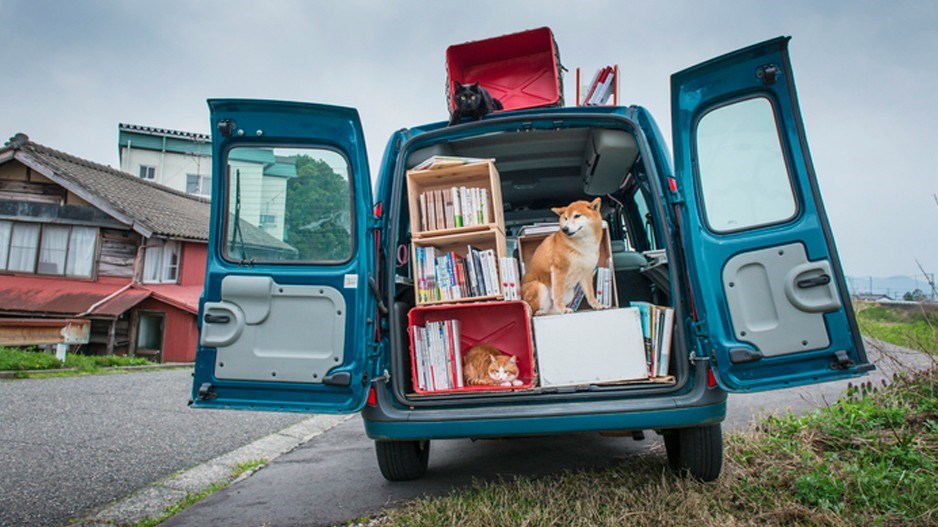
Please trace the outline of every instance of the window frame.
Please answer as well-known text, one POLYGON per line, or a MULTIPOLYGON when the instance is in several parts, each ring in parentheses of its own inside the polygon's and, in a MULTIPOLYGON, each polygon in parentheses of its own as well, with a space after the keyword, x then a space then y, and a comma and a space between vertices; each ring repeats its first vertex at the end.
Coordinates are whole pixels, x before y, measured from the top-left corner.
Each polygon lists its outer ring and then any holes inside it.
POLYGON ((140 281, 144 284, 179 284, 182 255, 182 243, 177 240, 172 240, 160 238, 149 238, 143 246, 143 263, 141 267, 141 272, 140 281), (147 278, 147 262, 150 258, 151 250, 159 249, 158 262, 155 263, 156 267, 157 279, 151 279, 147 278), (167 267, 166 262, 166 246, 175 247, 176 262, 175 266, 167 267), (167 279, 165 271, 168 267, 174 269, 174 275, 172 279, 167 279))
POLYGON ((790 145, 785 136, 777 105, 770 93, 758 92, 732 98, 728 100, 722 101, 707 108, 694 120, 691 134, 692 140, 692 156, 694 160, 694 184, 696 189, 698 206, 703 225, 707 228, 708 232, 718 236, 730 235, 743 232, 747 232, 790 223, 801 215, 803 207, 800 201, 795 179, 795 174, 791 159, 790 145), (794 207, 793 213, 788 217, 770 222, 748 225, 740 228, 723 230, 716 228, 711 224, 703 189, 702 173, 700 168, 699 125, 704 118, 717 110, 748 101, 762 99, 768 102, 774 121, 776 133, 794 207))
POLYGON ((138 170, 138 177, 143 180, 150 181, 155 181, 157 168, 156 166, 140 164, 138 170), (144 175, 144 171, 145 172, 152 175, 148 177, 144 175))
MULTIPOLYGON (((347 181, 349 192, 349 232, 350 244, 348 257, 341 260, 275 260, 250 258, 250 266, 258 264, 276 266, 326 266, 333 267, 346 265, 356 257, 358 248, 357 239, 357 226, 355 201, 356 195, 356 188, 354 174, 354 167, 349 156, 342 150, 336 147, 319 143, 313 144, 298 144, 240 143, 226 147, 223 152, 221 167, 225 175, 221 198, 223 202, 220 207, 220 212, 222 219, 221 224, 220 242, 217 247, 219 257, 223 261, 240 267, 245 264, 244 260, 231 257, 227 250, 230 241, 228 236, 231 218, 234 214, 229 212, 232 207, 230 195, 233 178, 228 160, 232 151, 238 148, 259 148, 298 150, 319 150, 331 152, 341 157, 345 163, 347 174, 347 181)), ((283 225, 286 229, 286 213, 284 213, 283 225)), ((255 225, 258 229, 263 230, 260 225, 255 225)))
POLYGON ((211 185, 206 191, 205 186, 205 180, 212 181, 213 179, 211 174, 207 175, 187 173, 186 175, 187 179, 186 184, 186 193, 190 195, 207 198, 211 196, 211 185), (197 182, 197 192, 189 192, 189 178, 196 178, 197 182))
POLYGON ((94 280, 97 276, 97 264, 101 239, 99 227, 92 226, 18 221, 14 220, 0 220, 11 224, 10 237, 7 243, 7 255, 3 263, 4 267, 0 270, 0 274, 11 275, 26 275, 46 277, 59 277, 69 279, 94 280), (32 270, 10 270, 9 265, 12 249, 13 234, 17 225, 31 225, 38 226, 37 243, 33 260, 32 270), (67 228, 65 253, 62 273, 54 273, 40 272, 39 267, 42 251, 45 231, 46 227, 67 228), (75 227, 93 229, 95 238, 94 243, 94 248, 91 253, 90 271, 88 275, 76 274, 68 274, 69 257, 73 254, 72 245, 72 233, 75 227))

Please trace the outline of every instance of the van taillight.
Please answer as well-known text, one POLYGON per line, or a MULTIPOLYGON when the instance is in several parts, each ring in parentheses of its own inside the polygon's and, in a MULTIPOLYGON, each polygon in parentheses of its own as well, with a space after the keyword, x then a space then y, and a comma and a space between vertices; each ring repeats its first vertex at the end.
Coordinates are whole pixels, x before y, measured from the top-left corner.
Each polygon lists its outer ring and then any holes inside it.
POLYGON ((367 399, 367 404, 370 406, 377 406, 377 400, 376 391, 374 386, 372 386, 369 391, 367 399))
POLYGON ((712 369, 708 368, 707 371, 707 384, 709 388, 713 388, 717 386, 717 384, 714 373, 713 373, 712 369))

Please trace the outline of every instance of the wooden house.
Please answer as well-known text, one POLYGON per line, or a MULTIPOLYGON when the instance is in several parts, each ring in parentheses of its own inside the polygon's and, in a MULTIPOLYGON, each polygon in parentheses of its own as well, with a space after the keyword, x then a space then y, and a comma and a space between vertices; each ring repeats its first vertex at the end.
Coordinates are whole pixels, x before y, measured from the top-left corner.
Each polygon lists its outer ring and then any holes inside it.
POLYGON ((135 176, 34 143, 25 134, 16 134, 0 151, 0 317, 23 319, 91 319, 91 341, 80 350, 85 353, 144 355, 163 362, 193 361, 197 345, 198 302, 204 279, 209 220, 208 200, 164 187, 135 176))

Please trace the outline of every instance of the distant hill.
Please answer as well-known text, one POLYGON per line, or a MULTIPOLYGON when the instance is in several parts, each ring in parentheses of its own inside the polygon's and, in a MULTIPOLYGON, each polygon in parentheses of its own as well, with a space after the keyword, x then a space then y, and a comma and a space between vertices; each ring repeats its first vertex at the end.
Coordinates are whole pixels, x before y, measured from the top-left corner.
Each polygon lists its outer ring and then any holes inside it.
POLYGON ((907 276, 877 277, 861 277, 847 276, 848 287, 852 294, 864 293, 883 294, 888 296, 893 299, 901 299, 904 293, 913 291, 917 288, 920 289, 927 295, 931 292, 929 284, 921 277, 916 278, 907 276))

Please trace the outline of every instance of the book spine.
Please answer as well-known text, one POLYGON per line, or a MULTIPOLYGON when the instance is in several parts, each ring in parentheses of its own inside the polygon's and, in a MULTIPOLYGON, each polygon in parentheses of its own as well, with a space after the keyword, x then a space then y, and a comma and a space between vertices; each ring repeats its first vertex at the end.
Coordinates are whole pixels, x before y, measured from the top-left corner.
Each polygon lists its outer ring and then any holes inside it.
POLYGON ((453 203, 454 217, 454 226, 458 228, 463 226, 463 222, 462 209, 459 194, 459 189, 455 187, 450 189, 451 198, 453 203))
POLYGON ((462 358, 460 334, 460 330, 459 328, 460 324, 458 320, 453 320, 451 321, 453 332, 453 343, 455 360, 456 380, 456 387, 460 389, 464 387, 462 358))
POLYGON ((480 194, 479 199, 481 201, 479 209, 482 209, 482 223, 484 224, 492 222, 492 218, 489 214, 489 207, 488 190, 483 188, 479 190, 480 194))

